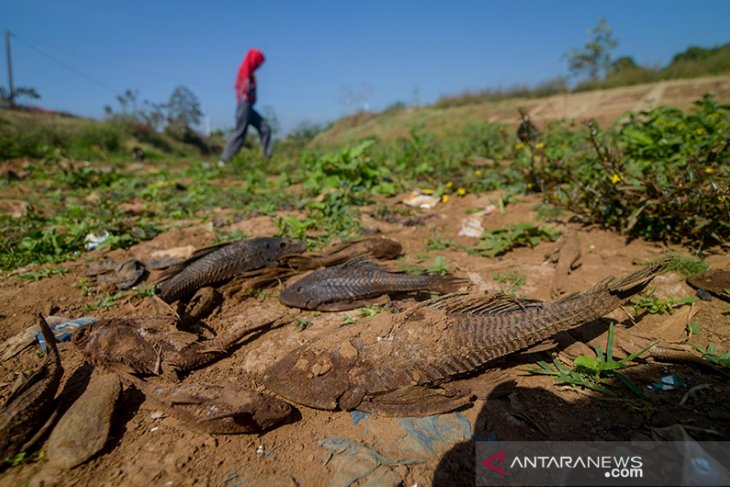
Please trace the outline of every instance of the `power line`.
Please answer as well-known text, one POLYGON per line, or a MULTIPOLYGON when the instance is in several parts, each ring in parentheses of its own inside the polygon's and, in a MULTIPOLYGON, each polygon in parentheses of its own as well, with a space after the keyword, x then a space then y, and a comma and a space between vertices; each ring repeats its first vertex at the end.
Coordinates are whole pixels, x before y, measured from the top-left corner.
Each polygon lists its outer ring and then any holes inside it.
MULTIPOLYGON (((116 95, 119 91, 92 77, 84 73, 78 69, 50 54, 42 49, 13 33, 11 33, 11 37, 21 42, 21 43, 77 75, 116 95)), ((95 58, 92 61, 126 72, 134 72, 146 74, 149 76, 179 84, 183 84, 176 78, 150 70, 110 63, 106 61, 95 58)), ((300 103, 302 102, 320 105, 319 101, 307 99, 305 96, 272 92, 268 90, 261 90, 270 94, 272 98, 295 99, 300 103)), ((199 80, 196 84, 223 91, 231 89, 231 86, 224 86, 217 84, 199 80)), ((88 55, 82 56, 71 53, 66 53, 78 57, 83 57, 92 60, 88 55)))
POLYGON ((96 85, 111 92, 115 95, 117 91, 104 83, 84 73, 37 47, 20 38, 15 34, 11 34, 12 37, 28 47, 34 50, 43 56, 51 60, 79 76, 96 85))

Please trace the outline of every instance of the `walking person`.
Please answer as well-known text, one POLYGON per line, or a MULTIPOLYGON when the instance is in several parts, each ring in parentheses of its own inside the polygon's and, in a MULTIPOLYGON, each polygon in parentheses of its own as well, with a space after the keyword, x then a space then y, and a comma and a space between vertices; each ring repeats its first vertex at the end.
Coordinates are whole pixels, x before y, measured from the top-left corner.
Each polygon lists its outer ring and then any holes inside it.
POLYGON ((252 125, 258 131, 261 141, 263 153, 266 158, 271 157, 272 151, 271 128, 266 121, 253 107, 256 101, 256 80, 254 73, 264 62, 264 54, 258 49, 249 49, 239 69, 234 86, 237 98, 236 121, 236 126, 230 137, 218 163, 221 167, 225 166, 241 148, 244 142, 248 126, 252 125))

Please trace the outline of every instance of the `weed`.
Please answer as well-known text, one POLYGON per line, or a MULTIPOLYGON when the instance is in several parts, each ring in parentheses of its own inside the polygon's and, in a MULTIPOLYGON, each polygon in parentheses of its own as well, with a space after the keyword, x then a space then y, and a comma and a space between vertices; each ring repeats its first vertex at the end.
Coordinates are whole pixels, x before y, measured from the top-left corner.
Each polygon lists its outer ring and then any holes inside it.
POLYGON ((508 285, 506 287, 502 286, 501 288, 501 292, 508 295, 515 295, 520 288, 525 284, 526 278, 520 274, 515 270, 511 270, 504 272, 495 274, 491 277, 497 282, 508 285))
POLYGON ((434 260, 433 264, 426 269, 426 273, 431 274, 435 274, 444 275, 448 272, 449 266, 446 262, 445 259, 440 256, 436 256, 434 260))
POLYGON ((147 282, 143 282, 143 283, 135 288, 135 296, 140 298, 151 297, 155 295, 156 288, 156 284, 148 284, 147 282))
POLYGON ((427 238, 425 249, 428 251, 433 251, 444 250, 454 245, 452 241, 441 235, 437 233, 435 229, 432 229, 430 237, 427 238))
POLYGON ((248 238, 248 234, 246 232, 239 230, 234 230, 227 233, 220 233, 216 234, 216 237, 214 242, 215 244, 220 243, 232 241, 240 240, 248 238))
POLYGON ((650 265, 658 263, 668 258, 672 259, 662 272, 675 272, 681 274, 685 277, 708 271, 711 267, 705 262, 699 258, 692 257, 676 253, 666 253, 657 259, 650 261, 638 261, 635 262, 643 265, 650 265))
POLYGON ((11 457, 7 457, 3 460, 5 464, 14 467, 18 466, 26 461, 27 453, 25 452, 21 452, 11 457))
POLYGON ((18 277, 22 279, 26 279, 36 281, 55 275, 63 275, 68 273, 68 269, 63 267, 59 267, 57 268, 44 268, 43 270, 36 272, 31 272, 19 274, 18 277))
POLYGON ((107 293, 102 296, 98 296, 96 301, 87 305, 82 308, 86 311, 91 311, 102 310, 110 308, 116 305, 117 300, 123 296, 123 292, 118 292, 116 293, 107 293))
POLYGON ((365 318, 366 317, 371 317, 375 316, 384 310, 384 306, 380 305, 374 305, 361 308, 358 311, 359 317, 365 318))
POLYGON ((674 309, 689 304, 694 303, 696 299, 689 296, 681 298, 676 300, 672 297, 668 297, 663 299, 652 294, 640 296, 637 302, 633 302, 632 305, 636 314, 646 313, 653 314, 672 314, 674 309))
POLYGON ((706 349, 694 344, 692 346, 698 351, 702 354, 703 358, 711 362, 711 363, 725 367, 730 367, 730 348, 723 353, 718 355, 717 346, 713 343, 709 343, 706 349))
POLYGON ((90 287, 90 282, 88 278, 80 278, 77 285, 81 291, 83 296, 89 296, 95 293, 94 289, 91 285, 90 287))
POLYGON ((579 385, 608 395, 614 395, 606 386, 610 377, 617 379, 638 396, 643 396, 640 388, 627 377, 617 371, 628 367, 630 362, 634 360, 654 346, 653 344, 620 360, 613 360, 614 330, 612 322, 609 327, 605 354, 600 345, 595 346, 595 358, 582 355, 574 360, 575 368, 571 370, 561 365, 557 360, 553 359, 554 368, 543 361, 538 362, 539 368, 532 368, 528 370, 532 373, 556 376, 556 380, 575 386, 579 385))
POLYGON ((690 335, 699 336, 701 335, 701 330, 700 326, 697 322, 693 321, 690 321, 687 326, 687 331, 688 331, 690 335))
POLYGON ((302 331, 312 325, 311 321, 310 321, 305 317, 298 317, 293 321, 296 321, 294 328, 297 331, 302 331))
POLYGON ((342 319, 342 326, 346 326, 351 325, 355 323, 355 319, 352 316, 348 315, 344 315, 342 319))
POLYGON ((537 218, 543 221, 549 221, 557 219, 565 214, 565 210, 559 207, 549 204, 540 204, 532 207, 533 211, 535 211, 537 218))
POLYGON ((559 234, 556 230, 551 227, 545 226, 536 226, 530 223, 524 222, 516 225, 491 231, 486 231, 482 234, 481 241, 468 251, 471 253, 488 257, 495 257, 507 253, 515 248, 527 246, 534 247, 539 243, 543 241, 554 241, 558 238, 559 234))

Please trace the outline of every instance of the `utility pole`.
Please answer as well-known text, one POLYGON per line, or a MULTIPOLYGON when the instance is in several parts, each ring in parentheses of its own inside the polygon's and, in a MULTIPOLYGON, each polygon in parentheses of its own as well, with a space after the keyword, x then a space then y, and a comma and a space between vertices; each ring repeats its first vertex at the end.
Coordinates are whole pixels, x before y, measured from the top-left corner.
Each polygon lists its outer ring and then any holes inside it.
POLYGON ((9 93, 9 102, 11 106, 14 105, 14 99, 15 93, 13 80, 12 67, 12 60, 10 40, 10 31, 6 30, 5 34, 6 46, 6 54, 8 71, 9 93))

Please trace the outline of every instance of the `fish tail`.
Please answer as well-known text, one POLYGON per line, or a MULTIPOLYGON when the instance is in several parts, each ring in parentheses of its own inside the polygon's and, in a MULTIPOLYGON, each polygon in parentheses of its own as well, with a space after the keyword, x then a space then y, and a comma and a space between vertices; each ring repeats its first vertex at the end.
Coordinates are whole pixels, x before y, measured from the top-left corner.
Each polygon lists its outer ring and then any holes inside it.
POLYGON ((450 276, 429 276, 431 279, 429 290, 441 294, 447 294, 456 292, 462 287, 468 284, 469 281, 467 279, 450 276))
POLYGON ((56 342, 56 338, 53 332, 45 319, 42 314, 39 313, 38 315, 41 334, 47 345, 50 349, 52 354, 54 355, 54 359, 58 362, 60 362, 60 355, 57 346, 56 342))

